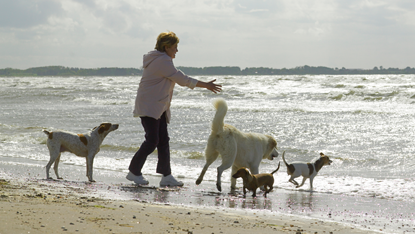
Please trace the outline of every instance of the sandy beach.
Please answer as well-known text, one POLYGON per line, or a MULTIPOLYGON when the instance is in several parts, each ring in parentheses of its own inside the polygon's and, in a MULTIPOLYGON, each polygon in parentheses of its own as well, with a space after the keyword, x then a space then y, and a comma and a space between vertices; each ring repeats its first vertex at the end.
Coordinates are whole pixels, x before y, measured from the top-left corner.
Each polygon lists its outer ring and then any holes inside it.
MULTIPOLYGON (((0 234, 20 233, 146 233, 269 233, 376 233, 369 230, 365 230, 335 222, 323 221, 316 219, 301 218, 294 216, 275 213, 267 216, 260 213, 245 213, 241 211, 210 207, 193 207, 158 203, 136 200, 103 199, 91 195, 86 188, 80 188, 63 185, 59 181, 34 180, 20 180, 0 179, 0 218, 2 222, 0 229, 0 234)), ((167 191, 172 197, 177 196, 176 190, 167 191)), ((157 190, 161 188, 153 188, 157 190)))

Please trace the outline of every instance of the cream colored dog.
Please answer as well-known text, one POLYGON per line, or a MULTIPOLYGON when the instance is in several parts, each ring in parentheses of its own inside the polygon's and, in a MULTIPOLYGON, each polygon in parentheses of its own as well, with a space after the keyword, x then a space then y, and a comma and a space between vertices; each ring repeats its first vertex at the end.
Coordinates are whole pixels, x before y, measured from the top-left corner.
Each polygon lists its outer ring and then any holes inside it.
MULTIPOLYGON (((216 113, 212 123, 212 129, 205 151, 205 156, 206 162, 201 172, 199 177, 196 181, 197 186, 201 183, 206 172, 209 166, 217 159, 220 153, 222 159, 222 163, 217 169, 217 181, 216 185, 218 190, 221 191, 221 178, 223 171, 231 167, 232 165, 232 176, 240 167, 245 167, 250 169, 251 173, 258 174, 259 169, 259 165, 262 159, 266 159, 273 160, 273 158, 278 156, 278 152, 276 151, 277 141, 271 136, 258 133, 245 133, 230 125, 224 123, 224 118, 227 112, 227 105, 224 99, 218 98, 220 99, 215 99, 213 103, 216 109, 216 113)), ((231 188, 236 189, 236 179, 231 176, 231 188)))
POLYGON ((320 153, 320 158, 315 161, 314 163, 296 162, 289 164, 285 161, 285 150, 282 155, 282 158, 284 162, 287 167, 287 174, 291 176, 289 180, 289 182, 293 183, 298 188, 304 185, 305 182, 308 177, 310 180, 310 188, 312 191, 313 187, 313 180, 314 178, 324 165, 331 165, 332 161, 330 160, 328 156, 326 156, 322 153, 320 153), (301 184, 300 185, 293 179, 298 177, 303 175, 303 179, 301 184))
POLYGON ((232 177, 235 178, 240 178, 240 176, 243 180, 243 192, 245 197, 247 192, 247 188, 248 190, 253 192, 253 197, 256 197, 256 189, 261 186, 264 186, 264 196, 266 197, 267 193, 268 193, 273 189, 274 179, 273 174, 278 171, 280 167, 280 163, 279 162, 278 168, 272 172, 270 173, 266 173, 256 174, 254 175, 250 173, 248 169, 244 168, 244 167, 239 169, 232 177))

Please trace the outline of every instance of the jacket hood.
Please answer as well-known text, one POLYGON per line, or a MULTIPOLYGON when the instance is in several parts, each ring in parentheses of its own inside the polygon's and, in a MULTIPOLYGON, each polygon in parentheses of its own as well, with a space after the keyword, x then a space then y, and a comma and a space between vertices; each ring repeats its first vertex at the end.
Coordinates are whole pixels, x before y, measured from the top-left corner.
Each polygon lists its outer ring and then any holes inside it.
POLYGON ((148 67, 150 63, 154 61, 154 60, 163 56, 168 55, 164 52, 161 52, 157 50, 154 50, 149 52, 143 56, 143 68, 144 68, 148 67))

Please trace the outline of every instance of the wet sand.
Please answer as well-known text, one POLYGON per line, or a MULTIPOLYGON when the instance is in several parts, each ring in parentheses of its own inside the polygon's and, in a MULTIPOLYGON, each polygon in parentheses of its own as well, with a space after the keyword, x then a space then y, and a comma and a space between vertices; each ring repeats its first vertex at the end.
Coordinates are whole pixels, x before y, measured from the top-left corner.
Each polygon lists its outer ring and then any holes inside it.
MULTIPOLYGON (((265 233, 378 233, 364 228, 332 221, 304 217, 259 209, 251 209, 255 205, 252 199, 246 209, 230 209, 231 205, 209 206, 210 201, 215 200, 219 203, 232 203, 226 198, 221 198, 214 193, 206 191, 202 197, 195 194, 193 201, 189 201, 190 194, 200 192, 190 188, 176 188, 138 187, 131 184, 112 184, 47 180, 39 179, 8 179, 0 179, 0 218, 2 222, 0 233, 130 233, 265 233), (207 205, 202 205, 206 199, 207 205), (168 201, 177 201, 173 203, 168 201)), ((264 198, 257 198, 259 208, 264 205, 264 198)), ((249 200, 240 198, 236 197, 236 201, 249 200)))

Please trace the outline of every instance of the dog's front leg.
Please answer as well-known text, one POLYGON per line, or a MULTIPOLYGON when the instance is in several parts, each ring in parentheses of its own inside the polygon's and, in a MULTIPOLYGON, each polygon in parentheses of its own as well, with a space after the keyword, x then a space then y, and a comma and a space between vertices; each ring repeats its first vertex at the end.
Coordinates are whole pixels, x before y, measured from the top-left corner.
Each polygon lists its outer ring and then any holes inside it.
POLYGON ((253 193, 252 197, 256 197, 256 188, 253 189, 253 193))
POLYGON ((313 190, 313 178, 315 177, 310 177, 310 190, 313 190))
POLYGON ((264 196, 267 197, 267 193, 269 193, 273 188, 272 184, 271 186, 264 185, 266 186, 264 186, 265 188, 264 196))
POLYGON ((246 196, 247 190, 244 184, 243 189, 243 193, 245 198, 246 196))
POLYGON ((95 180, 93 180, 93 162, 95 154, 90 154, 92 153, 88 154, 87 159, 86 157, 87 168, 87 172, 86 176, 87 176, 90 182, 95 182, 95 180))

